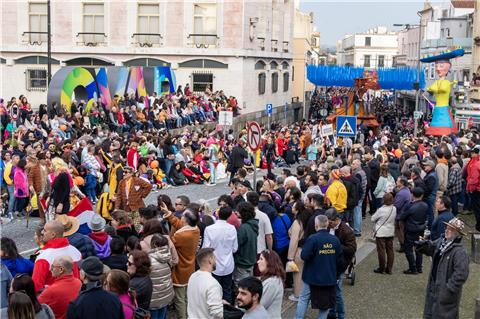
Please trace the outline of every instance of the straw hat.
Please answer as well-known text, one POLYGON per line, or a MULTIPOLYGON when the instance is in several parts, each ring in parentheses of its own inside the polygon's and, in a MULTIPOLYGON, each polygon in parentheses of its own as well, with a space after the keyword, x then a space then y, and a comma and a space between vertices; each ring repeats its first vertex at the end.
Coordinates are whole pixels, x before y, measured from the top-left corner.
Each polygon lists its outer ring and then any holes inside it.
POLYGON ((454 217, 448 222, 444 222, 444 224, 453 228, 460 234, 463 236, 466 236, 466 234, 464 230, 465 226, 464 222, 458 218, 454 217))
POLYGON ((78 219, 64 214, 60 215, 56 215, 56 220, 62 223, 64 230, 63 237, 67 237, 77 232, 79 228, 80 224, 78 219))

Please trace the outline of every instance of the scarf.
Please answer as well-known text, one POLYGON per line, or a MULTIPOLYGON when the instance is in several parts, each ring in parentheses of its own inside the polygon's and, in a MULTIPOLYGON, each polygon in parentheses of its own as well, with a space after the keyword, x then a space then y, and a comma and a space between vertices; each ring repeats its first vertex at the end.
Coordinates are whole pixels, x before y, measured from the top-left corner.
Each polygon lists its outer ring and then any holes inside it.
POLYGON ((442 240, 442 242, 439 251, 440 256, 442 256, 448 248, 452 245, 454 241, 452 240, 448 240, 444 237, 442 240))

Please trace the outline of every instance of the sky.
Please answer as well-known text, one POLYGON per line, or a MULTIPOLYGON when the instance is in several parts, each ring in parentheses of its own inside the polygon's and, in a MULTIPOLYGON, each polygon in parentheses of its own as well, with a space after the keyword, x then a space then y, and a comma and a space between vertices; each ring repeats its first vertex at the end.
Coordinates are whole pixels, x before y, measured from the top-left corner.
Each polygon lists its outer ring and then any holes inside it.
POLYGON ((393 30, 398 30, 398 27, 393 27, 394 23, 405 24, 418 24, 419 20, 416 12, 423 9, 423 1, 415 0, 384 0, 356 1, 352 0, 348 1, 342 0, 300 0, 300 9, 304 12, 314 12, 315 25, 320 33, 320 42, 322 46, 335 47, 336 41, 342 39, 345 34, 351 34, 365 31, 376 26, 385 26, 393 30))

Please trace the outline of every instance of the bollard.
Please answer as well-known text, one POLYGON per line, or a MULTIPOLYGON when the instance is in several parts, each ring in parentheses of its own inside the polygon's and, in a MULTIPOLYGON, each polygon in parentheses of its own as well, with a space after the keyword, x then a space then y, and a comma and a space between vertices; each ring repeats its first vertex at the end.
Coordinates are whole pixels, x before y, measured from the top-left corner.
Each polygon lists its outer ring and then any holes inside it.
POLYGON ((473 234, 472 235, 472 261, 475 263, 480 264, 480 234, 475 233, 473 234))

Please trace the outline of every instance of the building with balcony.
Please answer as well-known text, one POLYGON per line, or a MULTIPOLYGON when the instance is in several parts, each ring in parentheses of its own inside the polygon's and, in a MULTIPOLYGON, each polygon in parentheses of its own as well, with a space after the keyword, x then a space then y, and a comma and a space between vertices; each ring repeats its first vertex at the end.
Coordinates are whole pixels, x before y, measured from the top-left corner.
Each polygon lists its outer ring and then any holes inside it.
POLYGON ((414 26, 406 25, 406 28, 398 32, 398 55, 394 56, 393 65, 395 67, 400 66, 417 67, 418 63, 419 47, 419 35, 420 29, 418 25, 414 26))
MULTIPOLYGON (((224 90, 225 94, 236 96, 244 114, 264 109, 267 103, 279 106, 291 101, 293 73, 293 35, 294 1, 251 2, 246 0, 234 1, 197 0, 171 1, 138 1, 134 0, 102 1, 91 0, 69 1, 51 0, 52 68, 53 74, 63 66, 170 66, 175 73, 177 85, 189 83, 193 90, 200 92, 208 85, 214 90, 224 90)), ((27 1, 1 2, 2 27, 0 61, 1 80, 0 95, 4 97, 27 95, 34 107, 46 102, 47 90, 47 1, 27 1)))
POLYGON ((297 6, 295 9, 293 42, 293 72, 292 70, 293 81, 292 98, 296 101, 303 102, 307 92, 313 91, 314 85, 306 79, 306 64, 318 64, 319 53, 320 49, 320 32, 315 30, 314 19, 313 12, 305 13, 300 11, 297 2, 297 6))
POLYGON ((368 69, 387 67, 391 67, 393 63, 393 57, 398 54, 398 33, 389 31, 386 27, 379 26, 362 33, 347 35, 341 40, 337 42, 337 64, 359 67, 364 67, 368 69))

